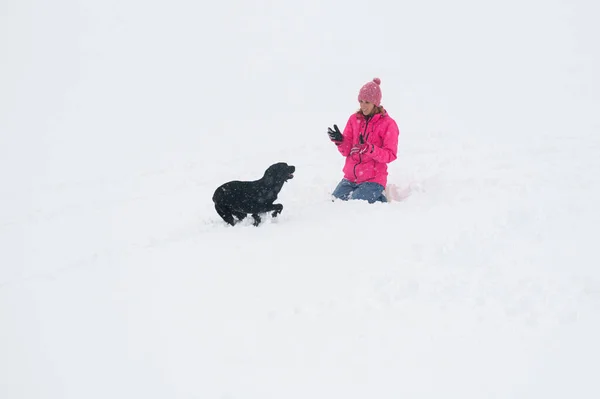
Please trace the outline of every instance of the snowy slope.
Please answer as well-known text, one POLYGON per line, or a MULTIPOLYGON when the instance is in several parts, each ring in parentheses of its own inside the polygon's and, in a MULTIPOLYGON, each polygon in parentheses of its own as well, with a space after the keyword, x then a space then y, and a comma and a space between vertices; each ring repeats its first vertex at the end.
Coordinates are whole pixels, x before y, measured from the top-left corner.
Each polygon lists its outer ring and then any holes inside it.
POLYGON ((298 5, 235 1, 207 4, 181 0, 167 3, 66 1, 23 3, 10 0, 0 5, 0 180, 0 398, 440 398, 595 398, 599 396, 600 273, 597 246, 600 152, 598 29, 592 16, 600 10, 594 2, 546 3, 532 0, 494 5, 466 1, 382 2, 375 7, 358 2, 306 2, 298 5), (330 193, 341 177, 342 159, 326 137, 327 125, 342 124, 356 108, 357 89, 376 75, 382 79, 383 103, 400 126, 399 157, 390 167, 390 181, 411 193, 404 201, 384 204, 330 202, 330 193), (284 213, 260 226, 225 226, 212 207, 212 191, 225 180, 256 180, 277 160, 296 165, 297 172, 280 193, 284 213))

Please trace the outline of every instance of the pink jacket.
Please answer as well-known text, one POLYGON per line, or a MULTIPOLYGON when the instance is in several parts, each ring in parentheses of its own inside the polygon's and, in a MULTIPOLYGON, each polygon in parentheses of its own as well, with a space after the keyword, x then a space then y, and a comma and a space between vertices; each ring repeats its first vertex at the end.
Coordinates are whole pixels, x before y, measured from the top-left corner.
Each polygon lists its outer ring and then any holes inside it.
POLYGON ((338 146, 339 151, 346 159, 343 170, 344 178, 354 183, 373 182, 378 183, 385 187, 387 183, 387 164, 397 159, 397 150, 399 130, 395 121, 386 113, 376 114, 367 121, 362 113, 358 112, 350 116, 343 133, 344 139, 338 146), (359 143, 359 137, 362 133, 365 143, 372 144, 373 152, 361 154, 350 154, 351 148, 359 143))

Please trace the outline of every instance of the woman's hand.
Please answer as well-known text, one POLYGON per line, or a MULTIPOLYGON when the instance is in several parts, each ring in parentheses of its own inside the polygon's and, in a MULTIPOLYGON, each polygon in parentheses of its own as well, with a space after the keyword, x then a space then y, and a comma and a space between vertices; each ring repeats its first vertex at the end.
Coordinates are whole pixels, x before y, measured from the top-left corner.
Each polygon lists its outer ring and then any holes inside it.
POLYGON ((369 143, 366 143, 362 144, 358 144, 353 147, 352 148, 350 152, 351 155, 356 154, 369 154, 373 152, 374 146, 374 145, 369 143))
POLYGON ((327 133, 328 133, 330 140, 334 141, 335 142, 342 142, 343 140, 343 136, 340 131, 337 125, 333 124, 334 129, 333 130, 330 126, 327 133))

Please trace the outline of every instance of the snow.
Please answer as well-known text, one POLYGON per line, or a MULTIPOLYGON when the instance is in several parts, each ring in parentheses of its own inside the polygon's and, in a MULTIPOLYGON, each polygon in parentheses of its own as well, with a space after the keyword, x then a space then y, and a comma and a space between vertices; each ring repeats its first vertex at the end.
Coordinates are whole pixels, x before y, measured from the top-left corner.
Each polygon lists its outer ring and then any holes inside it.
POLYGON ((600 275, 598 250, 600 145, 600 52, 597 45, 599 4, 589 1, 425 2, 246 2, 239 0, 206 3, 180 0, 169 2, 62 0, 51 2, 6 0, 0 9, 0 399, 184 398, 595 398, 599 397, 600 275), (359 107, 355 99, 361 84, 380 76, 384 106, 400 125, 399 156, 390 166, 390 183, 411 194, 402 201, 383 204, 330 201, 330 193, 340 180, 343 160, 326 137, 327 126, 342 124, 359 107), (236 227, 225 226, 210 202, 215 187, 229 180, 257 180, 268 166, 280 160, 297 166, 296 174, 279 193, 284 213, 255 229, 249 220, 236 227))

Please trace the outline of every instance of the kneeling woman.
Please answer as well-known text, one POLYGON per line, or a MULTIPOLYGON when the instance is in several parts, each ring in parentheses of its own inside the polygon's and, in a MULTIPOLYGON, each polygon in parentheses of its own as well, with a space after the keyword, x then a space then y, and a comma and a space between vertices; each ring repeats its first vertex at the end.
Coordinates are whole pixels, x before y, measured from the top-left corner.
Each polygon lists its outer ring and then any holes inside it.
POLYGON ((343 170, 344 176, 332 194, 336 198, 344 200, 354 199, 365 200, 371 203, 378 201, 387 202, 384 192, 387 182, 387 164, 395 160, 397 156, 399 130, 395 121, 387 113, 381 105, 381 98, 380 79, 376 78, 360 88, 358 99, 360 108, 357 112, 351 115, 342 134, 336 124, 328 130, 328 135, 339 151, 346 158, 343 170))

